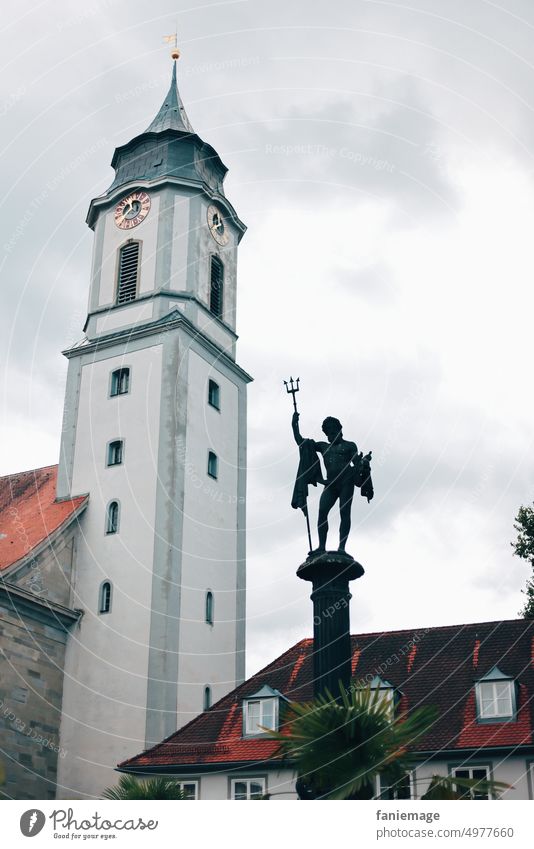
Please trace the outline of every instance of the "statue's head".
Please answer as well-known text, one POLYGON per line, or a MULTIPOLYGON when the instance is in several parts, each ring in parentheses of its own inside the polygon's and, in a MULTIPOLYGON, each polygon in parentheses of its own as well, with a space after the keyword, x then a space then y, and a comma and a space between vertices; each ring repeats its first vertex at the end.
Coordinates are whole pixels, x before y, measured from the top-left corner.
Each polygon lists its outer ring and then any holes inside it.
POLYGON ((337 418, 331 417, 327 417, 322 424, 322 429, 325 434, 330 442, 333 442, 335 438, 342 435, 342 426, 340 422, 337 418))

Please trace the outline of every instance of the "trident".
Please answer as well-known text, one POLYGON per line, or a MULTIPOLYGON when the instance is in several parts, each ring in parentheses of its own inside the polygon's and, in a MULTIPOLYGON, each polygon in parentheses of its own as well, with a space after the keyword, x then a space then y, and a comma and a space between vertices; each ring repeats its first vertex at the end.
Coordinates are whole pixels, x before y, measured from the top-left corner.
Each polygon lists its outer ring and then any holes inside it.
MULTIPOLYGON (((297 378, 295 382, 291 376, 289 381, 283 381, 286 388, 287 393, 292 395, 293 404, 295 413, 298 413, 295 395, 299 390, 299 384, 300 378, 297 378)), ((307 530, 310 552, 313 547, 312 545, 311 534, 307 503, 301 508, 306 518, 307 530)))
POLYGON ((296 384, 291 376, 289 382, 283 380, 285 387, 286 385, 286 390, 288 394, 292 394, 293 398, 294 411, 298 413, 297 406, 295 396, 299 389, 299 382, 300 378, 296 378, 296 384))

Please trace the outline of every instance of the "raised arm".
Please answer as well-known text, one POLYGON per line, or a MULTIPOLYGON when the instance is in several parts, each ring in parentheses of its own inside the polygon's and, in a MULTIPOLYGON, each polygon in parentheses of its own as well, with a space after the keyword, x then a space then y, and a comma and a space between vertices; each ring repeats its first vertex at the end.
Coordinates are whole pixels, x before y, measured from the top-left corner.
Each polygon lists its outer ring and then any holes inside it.
POLYGON ((292 423, 293 434, 297 445, 300 445, 304 440, 300 433, 299 426, 299 418, 300 414, 297 412, 293 412, 292 423))

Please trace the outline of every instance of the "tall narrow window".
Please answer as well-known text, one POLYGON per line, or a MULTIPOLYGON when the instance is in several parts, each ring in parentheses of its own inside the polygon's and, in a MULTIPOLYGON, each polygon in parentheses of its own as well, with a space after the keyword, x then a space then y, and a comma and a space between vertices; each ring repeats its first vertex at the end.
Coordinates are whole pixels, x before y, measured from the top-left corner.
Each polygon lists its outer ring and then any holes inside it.
POLYGON ((210 590, 206 593, 205 606, 205 619, 206 623, 213 625, 213 594, 210 590))
POLYGON ((203 707, 204 711, 208 710, 211 706, 211 688, 207 685, 204 690, 204 694, 203 707))
POLYGON ((209 450, 208 457, 208 475, 216 480, 218 476, 218 460, 217 455, 213 452, 209 450))
POLYGON ((218 384, 213 380, 209 378, 208 385, 208 403, 213 407, 218 410, 220 410, 220 389, 218 384))
POLYGON ((224 277, 224 267, 222 262, 217 255, 212 255, 210 269, 210 311, 219 318, 223 318, 223 299, 224 277))
POLYGON ((140 243, 131 241, 122 246, 119 253, 118 282, 116 303, 121 304, 129 302, 136 298, 139 266, 139 255, 140 243))
POLYGON ((100 589, 99 606, 99 613, 102 614, 109 613, 111 609, 112 586, 110 581, 104 581, 101 585, 100 589))
POLYGON ((107 461, 107 465, 110 466, 121 464, 123 460, 123 440, 116 440, 109 443, 108 448, 107 461))
POLYGON ((111 379, 111 396, 115 396, 129 393, 130 373, 130 368, 121 368, 112 372, 111 379))
POLYGON ((112 501, 108 506, 107 510, 106 523, 106 534, 115 534, 118 532, 119 514, 119 505, 117 501, 112 501))

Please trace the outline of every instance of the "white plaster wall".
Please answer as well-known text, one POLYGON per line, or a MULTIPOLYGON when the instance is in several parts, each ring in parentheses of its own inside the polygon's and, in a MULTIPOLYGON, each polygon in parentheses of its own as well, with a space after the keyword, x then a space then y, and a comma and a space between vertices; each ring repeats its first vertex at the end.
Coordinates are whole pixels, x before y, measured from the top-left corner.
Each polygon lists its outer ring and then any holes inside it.
POLYGON ((141 241, 141 261, 139 290, 141 294, 154 290, 159 212, 159 195, 150 191, 151 203, 150 212, 142 223, 128 231, 122 230, 116 226, 114 219, 115 203, 106 213, 102 213, 104 217, 104 237, 102 261, 100 273, 96 270, 93 285, 99 286, 98 299, 98 306, 112 305, 115 300, 117 276, 118 249, 130 239, 141 241))
POLYGON ((178 727, 202 710, 204 685, 210 685, 214 702, 235 687, 237 510, 238 488, 238 391, 235 385, 192 350, 189 357, 188 379, 189 383, 185 480, 184 521, 178 703, 179 707, 178 727), (220 385, 221 411, 217 411, 207 403, 207 386, 209 376, 220 385), (209 588, 214 594, 214 626, 205 623, 205 593, 209 588), (219 458, 219 472, 217 481, 207 475, 208 450, 213 450, 219 458))
POLYGON ((190 219, 190 196, 177 193, 174 202, 173 233, 170 288, 178 291, 187 290, 187 269, 189 258, 189 245, 191 224, 190 219))
POLYGON ((117 328, 127 325, 134 325, 138 323, 143 323, 152 319, 154 302, 150 300, 139 303, 133 302, 131 306, 122 308, 100 317, 97 319, 96 326, 97 333, 109 332, 117 328))
MULTIPOLYGON (((284 769, 272 769, 266 770, 263 764, 255 771, 253 767, 249 770, 243 772, 242 778, 265 778, 267 792, 271 794, 271 801, 292 800, 297 800, 297 795, 295 791, 295 774, 292 770, 284 769)), ((195 780, 199 782, 199 797, 201 801, 218 801, 231 799, 231 779, 239 779, 242 775, 238 772, 218 772, 216 773, 206 773, 199 776, 175 776, 181 780, 195 780)))
POLYGON ((73 605, 84 610, 80 628, 71 635, 67 652, 61 733, 61 746, 68 752, 59 764, 59 799, 85 794, 99 796, 105 787, 116 782, 114 768, 119 761, 142 750, 144 745, 151 592, 161 383, 161 344, 148 349, 87 364, 82 369, 73 476, 73 493, 90 492, 90 500, 78 539, 77 572, 73 605), (121 366, 131 367, 130 394, 109 398, 110 371, 121 366), (109 441, 120 437, 126 441, 123 465, 106 469, 106 446, 109 441), (121 506, 119 534, 105 535, 105 507, 112 499, 118 499, 121 506), (113 582, 112 611, 108 614, 98 615, 99 586, 105 578, 113 582))

